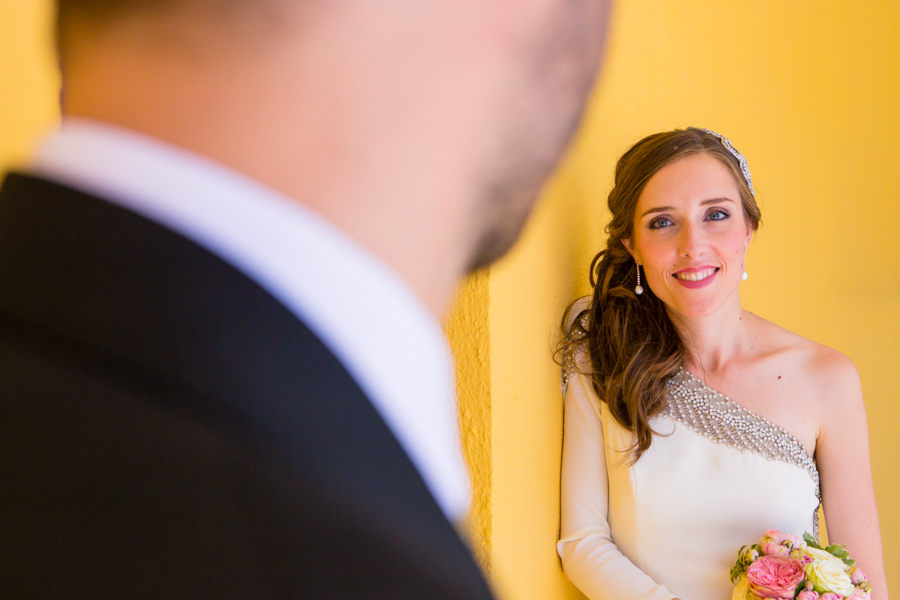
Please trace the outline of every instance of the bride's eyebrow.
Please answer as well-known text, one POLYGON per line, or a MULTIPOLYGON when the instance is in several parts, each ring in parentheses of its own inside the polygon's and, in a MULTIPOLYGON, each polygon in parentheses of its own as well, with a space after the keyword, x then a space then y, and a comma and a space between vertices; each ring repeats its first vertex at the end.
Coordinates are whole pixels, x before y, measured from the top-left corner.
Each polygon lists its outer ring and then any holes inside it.
POLYGON ((641 218, 649 214, 664 212, 671 210, 674 210, 675 207, 669 206, 665 206, 663 207, 657 207, 649 209, 642 214, 641 218))
MULTIPOLYGON (((665 206, 661 207, 656 207, 649 209, 643 213, 642 212, 641 219, 649 214, 660 213, 676 209, 672 206, 665 206)), ((734 200, 726 197, 722 197, 718 198, 714 198, 703 201, 700 205, 702 206, 724 202, 729 202, 734 203, 734 200)))
POLYGON ((734 203, 734 200, 726 197, 722 197, 718 198, 709 199, 704 201, 699 205, 704 206, 714 204, 722 202, 729 202, 734 203))

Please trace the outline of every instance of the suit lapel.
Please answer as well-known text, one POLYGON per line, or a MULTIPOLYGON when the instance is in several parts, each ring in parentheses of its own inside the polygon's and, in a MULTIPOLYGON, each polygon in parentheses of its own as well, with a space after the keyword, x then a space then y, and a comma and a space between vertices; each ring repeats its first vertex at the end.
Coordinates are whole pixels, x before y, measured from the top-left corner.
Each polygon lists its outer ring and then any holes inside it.
POLYGON ((0 192, 0 311, 8 321, 58 339, 86 355, 114 361, 123 373, 137 372, 170 385, 189 388, 208 401, 203 406, 177 407, 249 424, 275 446, 278 457, 346 514, 355 515, 359 527, 370 529, 374 538, 386 540, 446 586, 472 598, 486 595, 486 588, 464 545, 443 515, 404 451, 346 370, 303 323, 246 276, 196 244, 156 224, 99 199, 36 178, 10 174, 0 192))

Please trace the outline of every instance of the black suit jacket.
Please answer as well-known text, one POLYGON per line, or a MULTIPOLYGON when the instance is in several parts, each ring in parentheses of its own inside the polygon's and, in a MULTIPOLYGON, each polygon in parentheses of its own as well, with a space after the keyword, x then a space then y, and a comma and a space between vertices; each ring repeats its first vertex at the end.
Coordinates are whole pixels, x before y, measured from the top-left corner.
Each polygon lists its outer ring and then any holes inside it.
POLYGON ((0 189, 0 563, 0 598, 489 598, 491 594, 469 552, 438 507, 411 462, 360 389, 328 349, 294 315, 243 274, 194 243, 154 223, 97 198, 36 178, 12 173, 0 189))

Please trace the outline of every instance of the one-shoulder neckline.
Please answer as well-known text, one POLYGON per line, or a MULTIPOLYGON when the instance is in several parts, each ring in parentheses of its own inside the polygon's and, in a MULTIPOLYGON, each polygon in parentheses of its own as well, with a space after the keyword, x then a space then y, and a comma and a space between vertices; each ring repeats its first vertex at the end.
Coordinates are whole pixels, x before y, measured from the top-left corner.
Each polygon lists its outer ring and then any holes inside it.
POLYGON ((761 415, 735 402, 731 398, 708 385, 699 377, 683 367, 679 367, 679 372, 693 382, 698 386, 721 399, 725 403, 746 414, 772 428, 789 438, 801 448, 809 459, 814 462, 814 456, 796 436, 782 427, 777 425, 761 415))
POLYGON ((752 452, 770 460, 776 460, 791 464, 805 470, 816 486, 816 497, 821 499, 819 474, 813 457, 795 436, 761 416, 736 403, 723 394, 712 388, 681 366, 674 376, 667 381, 667 405, 659 415, 669 417, 713 442, 728 445, 742 452, 752 452))
MULTIPOLYGON (((815 485, 815 497, 821 503, 820 477, 813 457, 804 446, 794 435, 763 417, 736 403, 724 395, 681 366, 674 376, 667 381, 667 404, 661 413, 714 443, 724 444, 743 452, 750 452, 771 460, 779 461, 793 465, 805 471, 815 485)), ((818 540, 818 506, 813 516, 813 534, 818 540)))

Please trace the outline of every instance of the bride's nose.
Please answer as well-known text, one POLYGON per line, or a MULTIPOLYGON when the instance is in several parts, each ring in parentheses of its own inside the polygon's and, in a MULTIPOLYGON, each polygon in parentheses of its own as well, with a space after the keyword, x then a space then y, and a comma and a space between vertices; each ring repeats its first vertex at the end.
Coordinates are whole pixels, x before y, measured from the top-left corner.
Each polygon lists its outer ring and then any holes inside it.
POLYGON ((677 238, 679 256, 691 259, 697 259, 704 254, 708 246, 708 242, 706 234, 702 227, 691 223, 686 223, 681 229, 677 238))

